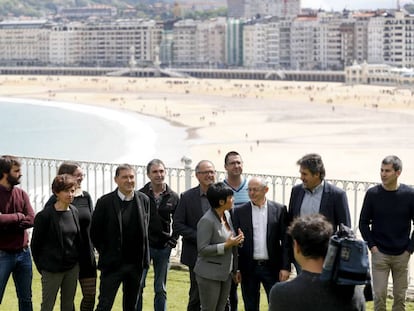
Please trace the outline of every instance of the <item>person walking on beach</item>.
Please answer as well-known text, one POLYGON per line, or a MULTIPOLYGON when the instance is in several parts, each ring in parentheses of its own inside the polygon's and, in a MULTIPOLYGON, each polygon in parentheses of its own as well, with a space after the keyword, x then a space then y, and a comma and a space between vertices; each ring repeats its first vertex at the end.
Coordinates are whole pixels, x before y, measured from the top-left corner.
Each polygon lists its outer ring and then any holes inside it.
POLYGON ((286 234, 288 221, 287 208, 279 203, 269 200, 265 197, 268 190, 266 182, 261 177, 252 177, 248 183, 248 189, 250 201, 238 207, 233 210, 233 226, 236 231, 241 230, 244 234, 244 243, 239 249, 239 268, 241 275, 241 286, 245 309, 247 311, 259 311, 260 301, 260 284, 262 284, 266 292, 267 298, 273 285, 280 281, 285 281, 289 278, 290 272, 290 264, 288 240, 286 234))
MULTIPOLYGON (((150 211, 148 233, 150 257, 152 261, 154 269, 154 311, 167 311, 167 306, 166 302, 167 298, 166 284, 171 249, 176 247, 178 235, 172 234, 172 218, 178 205, 179 199, 178 195, 165 182, 165 177, 166 173, 164 163, 158 159, 153 159, 147 165, 147 175, 150 180, 140 191, 148 196, 150 201, 150 211)), ((141 289, 138 300, 137 307, 137 311, 142 311, 142 303, 143 291, 148 270, 149 269, 145 269, 141 281, 141 289)))
POLYGON ((0 304, 1 304, 10 274, 12 274, 18 299, 19 311, 32 311, 32 260, 29 246, 29 237, 27 229, 33 227, 34 221, 34 211, 30 203, 28 195, 20 188, 15 186, 19 184, 22 176, 21 171, 21 164, 18 158, 8 155, 4 155, 0 157, 0 256, 0 304))
POLYGON ((116 294, 121 283, 123 287, 123 311, 135 311, 137 299, 139 293, 141 277, 144 269, 149 268, 149 250, 148 233, 149 211, 149 198, 141 192, 135 190, 135 170, 130 164, 122 164, 116 168, 114 180, 118 187, 112 192, 104 195, 98 200, 92 217, 91 232, 91 239, 99 255, 98 267, 101 271, 100 280, 100 289, 96 311, 108 311, 112 309, 116 294))
POLYGON ((183 241, 181 257, 181 262, 189 268, 190 280, 189 299, 187 307, 187 311, 200 311, 200 300, 198 287, 194 271, 194 267, 198 256, 197 245, 197 226, 198 222, 201 218, 211 207, 206 195, 209 186, 215 182, 216 174, 215 168, 212 162, 207 160, 202 160, 196 165, 195 170, 196 177, 199 181, 199 185, 186 191, 181 194, 180 200, 173 218, 173 231, 182 236, 183 241))
POLYGON ((365 311, 365 301, 360 287, 346 285, 344 286, 334 284, 329 281, 322 281, 320 277, 328 247, 330 238, 333 233, 332 224, 327 221, 325 217, 319 214, 305 216, 296 218, 290 226, 288 231, 293 241, 293 250, 295 258, 302 268, 302 272, 291 281, 284 282, 275 284, 271 290, 269 302, 269 311, 283 311, 287 310, 304 311, 365 311))
POLYGON ((76 179, 67 174, 55 176, 52 185, 52 190, 56 198, 55 203, 47 203, 42 211, 36 214, 32 236, 31 247, 35 264, 41 276, 42 288, 42 296, 41 311, 53 311, 57 295, 60 289, 60 307, 61 311, 72 311, 73 309, 79 271, 80 255, 82 251, 82 241, 78 211, 72 204, 77 183, 76 179))
MULTIPOLYGON (((247 179, 243 177, 243 161, 240 154, 235 151, 231 151, 226 154, 224 161, 224 167, 226 171, 226 177, 223 182, 232 189, 233 193, 233 203, 235 208, 249 201, 248 190, 248 183, 247 179)), ((226 305, 226 310, 237 311, 238 309, 238 298, 237 291, 238 283, 232 281, 229 297, 229 302, 227 306, 226 305)))
MULTIPOLYGON (((94 250, 90 236, 90 228, 93 210, 93 205, 91 197, 89 193, 82 190, 81 185, 84 176, 80 164, 76 162, 66 161, 59 166, 57 175, 68 174, 72 176, 76 179, 76 183, 74 197, 72 204, 78 211, 80 228, 82 239, 82 247, 80 255, 79 268, 79 282, 82 293, 82 297, 80 305, 80 311, 91 311, 94 309, 96 292, 96 279, 97 275, 96 268, 96 263, 94 250)), ((46 205, 53 204, 55 203, 57 198, 56 195, 52 195, 46 205)))
POLYGON ((362 236, 367 243, 371 253, 372 275, 374 298, 374 310, 379 311, 386 311, 387 289, 390 270, 393 278, 393 311, 400 311, 405 310, 406 293, 408 286, 408 263, 411 255, 414 250, 414 233, 411 233, 414 220, 414 189, 397 181, 402 171, 402 162, 396 155, 389 155, 382 160, 380 174, 382 183, 367 190, 360 215, 359 226, 362 236))

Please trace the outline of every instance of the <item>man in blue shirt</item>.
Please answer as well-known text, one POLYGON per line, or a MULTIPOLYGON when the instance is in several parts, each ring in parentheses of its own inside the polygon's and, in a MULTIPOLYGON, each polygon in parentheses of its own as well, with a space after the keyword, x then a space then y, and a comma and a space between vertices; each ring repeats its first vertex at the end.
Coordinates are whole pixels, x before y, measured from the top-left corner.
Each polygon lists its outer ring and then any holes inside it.
MULTIPOLYGON (((226 179, 224 181, 233 191, 234 207, 236 208, 241 205, 249 201, 248 190, 248 184, 247 179, 242 176, 243 170, 243 161, 239 153, 235 151, 231 151, 226 154, 224 162, 224 167, 227 173, 226 179)), ((232 282, 229 298, 229 303, 226 307, 226 310, 237 311, 238 307, 237 284, 234 282, 232 282)))

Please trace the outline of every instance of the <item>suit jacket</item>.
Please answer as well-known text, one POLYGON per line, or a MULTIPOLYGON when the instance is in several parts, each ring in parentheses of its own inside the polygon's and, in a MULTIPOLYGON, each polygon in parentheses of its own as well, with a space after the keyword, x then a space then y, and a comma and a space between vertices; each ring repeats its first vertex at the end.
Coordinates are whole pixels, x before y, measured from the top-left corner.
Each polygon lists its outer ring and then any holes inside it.
POLYGON ((225 210, 225 216, 232 232, 226 230, 215 210, 212 208, 207 211, 197 224, 197 237, 198 257, 195 265, 194 272, 204 278, 220 281, 224 281, 228 279, 230 272, 237 270, 237 247, 233 247, 228 249, 224 249, 224 243, 234 231, 229 212, 225 210))
MULTIPOLYGON (((351 227, 350 215, 346 193, 341 189, 325 181, 324 184, 319 213, 325 216, 331 223, 333 225, 334 231, 338 230, 341 223, 349 227, 351 227)), ((291 222, 296 217, 300 216, 301 205, 305 194, 305 190, 302 184, 298 184, 292 188, 289 206, 289 217, 291 222)))
MULTIPOLYGON (((282 269, 290 271, 289 243, 286 231, 287 230, 288 218, 287 210, 286 206, 280 204, 269 200, 267 200, 268 215, 267 232, 267 237, 266 241, 269 258, 269 268, 277 273, 282 269)), ((238 207, 233 209, 233 226, 236 231, 240 228, 244 234, 244 244, 238 249, 239 257, 238 266, 242 274, 248 274, 254 265, 253 258, 253 234, 252 211, 252 205, 250 201, 238 207)))
MULTIPOLYGON (((91 239, 99 255, 98 269, 103 270, 118 269, 122 263, 122 219, 120 202, 118 194, 116 190, 103 196, 98 200, 92 217, 91 230, 91 239)), ((140 233, 140 239, 136 239, 136 248, 142 248, 143 260, 137 263, 140 268, 148 268, 150 259, 149 254, 148 229, 149 215, 149 200, 147 196, 139 191, 135 191, 134 198, 138 207, 138 221, 140 233)))
POLYGON ((201 203, 200 192, 200 186, 197 186, 188 190, 181 194, 180 200, 173 218, 173 231, 182 236, 183 246, 182 244, 181 262, 186 265, 191 269, 194 268, 197 257, 197 224, 206 211, 203 211, 201 203))

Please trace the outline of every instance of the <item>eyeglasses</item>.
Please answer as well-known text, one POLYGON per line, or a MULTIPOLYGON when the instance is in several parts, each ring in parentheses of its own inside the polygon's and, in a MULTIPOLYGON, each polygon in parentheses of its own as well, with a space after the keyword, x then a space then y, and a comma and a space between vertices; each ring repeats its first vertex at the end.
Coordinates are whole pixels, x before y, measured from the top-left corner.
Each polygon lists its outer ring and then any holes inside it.
POLYGON ((264 189, 266 188, 264 187, 257 187, 253 188, 249 188, 247 189, 249 193, 250 192, 258 192, 263 190, 264 189))
POLYGON ((198 173, 196 174, 207 175, 215 175, 216 173, 216 171, 199 171, 195 173, 198 173))

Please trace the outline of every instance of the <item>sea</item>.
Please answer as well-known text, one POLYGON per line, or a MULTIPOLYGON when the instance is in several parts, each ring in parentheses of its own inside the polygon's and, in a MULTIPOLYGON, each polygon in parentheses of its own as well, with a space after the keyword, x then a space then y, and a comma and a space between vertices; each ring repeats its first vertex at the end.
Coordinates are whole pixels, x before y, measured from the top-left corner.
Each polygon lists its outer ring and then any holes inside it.
POLYGON ((35 157, 51 159, 70 160, 110 163, 125 163, 145 165, 153 158, 159 158, 170 167, 182 167, 181 158, 188 155, 188 147, 186 141, 187 134, 184 127, 174 126, 164 120, 128 111, 71 103, 22 99, 0 97, 0 115, 1 119, 0 132, 0 154, 10 154, 22 157, 35 157))

